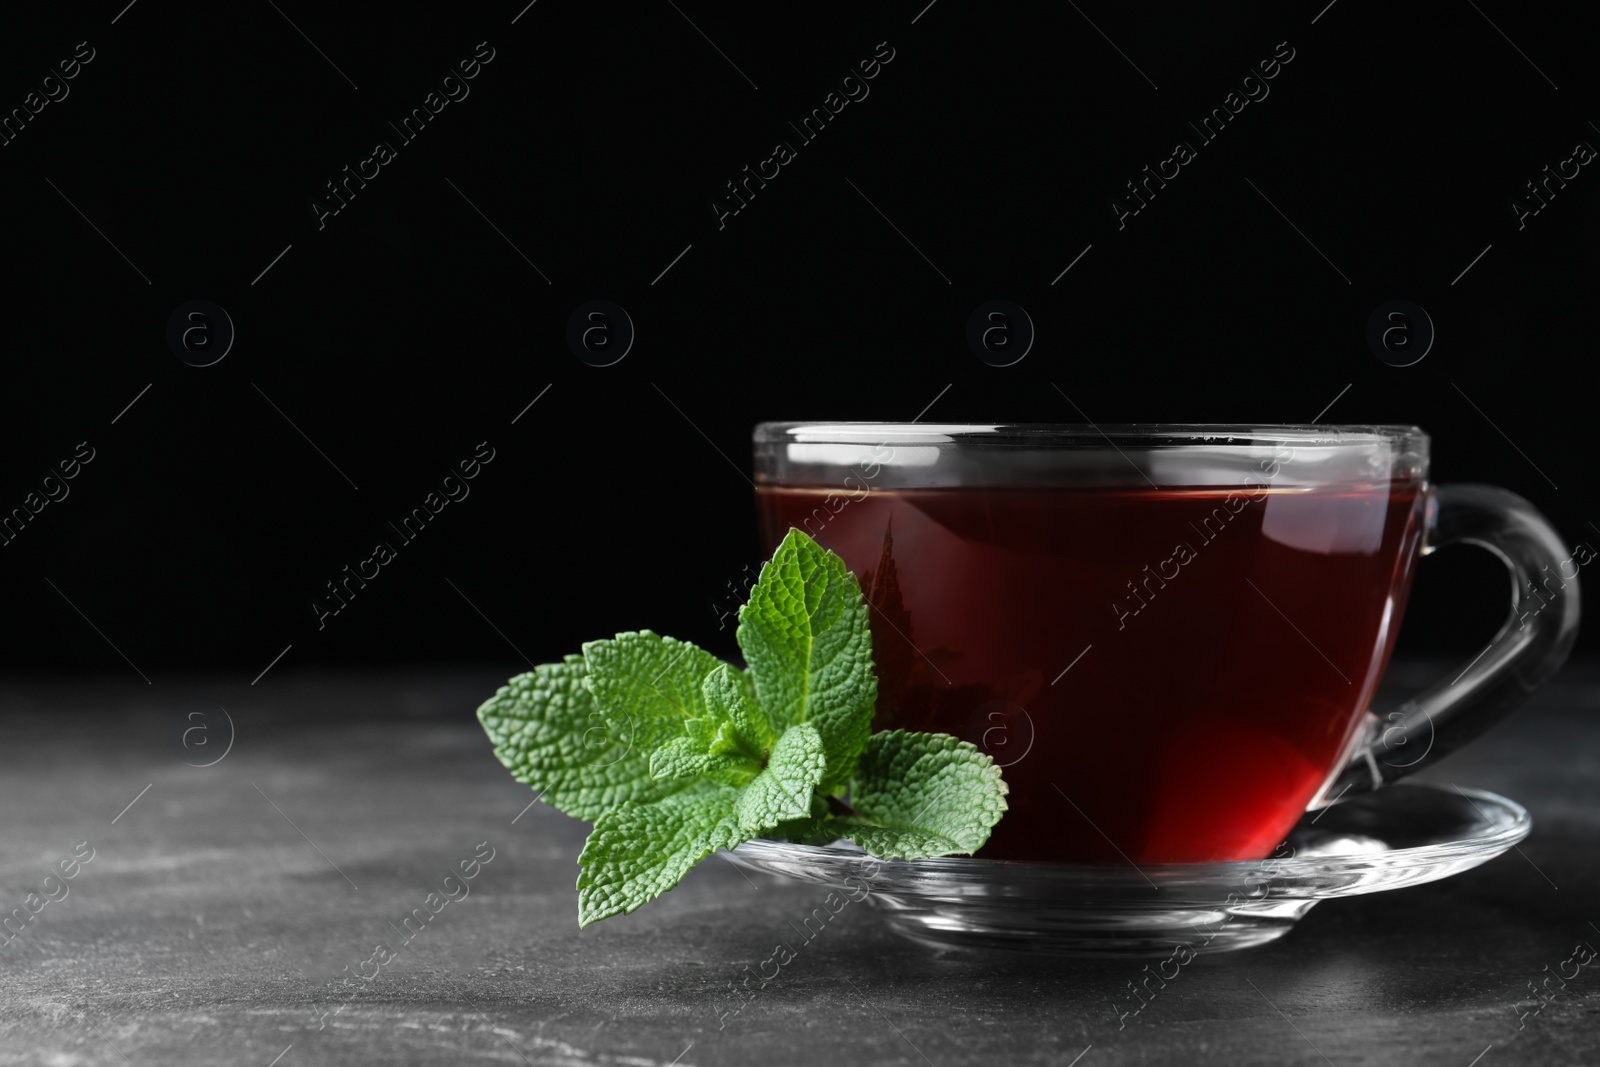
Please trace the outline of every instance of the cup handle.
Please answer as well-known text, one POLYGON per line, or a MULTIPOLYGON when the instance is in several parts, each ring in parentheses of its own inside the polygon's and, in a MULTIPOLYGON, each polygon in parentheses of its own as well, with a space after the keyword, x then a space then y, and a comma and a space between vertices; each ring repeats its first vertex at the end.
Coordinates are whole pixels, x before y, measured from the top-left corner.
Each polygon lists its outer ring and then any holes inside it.
POLYGON ((1473 544, 1491 551, 1505 563, 1513 580, 1510 616, 1484 650, 1452 679, 1442 680, 1381 718, 1368 712, 1366 734, 1346 768, 1322 794, 1328 804, 1346 795, 1369 791, 1431 765, 1478 736, 1521 704, 1566 661, 1577 636, 1580 600, 1576 568, 1589 560, 1569 556, 1552 525, 1522 497, 1498 487, 1468 484, 1437 486, 1428 505, 1422 555, 1453 543, 1473 544))

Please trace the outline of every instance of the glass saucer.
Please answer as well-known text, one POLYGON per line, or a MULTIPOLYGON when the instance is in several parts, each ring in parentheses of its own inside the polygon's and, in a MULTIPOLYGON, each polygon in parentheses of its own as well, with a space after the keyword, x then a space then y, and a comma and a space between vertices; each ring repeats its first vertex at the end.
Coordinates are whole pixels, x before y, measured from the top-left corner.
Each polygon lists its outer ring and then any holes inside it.
POLYGON ((1531 817, 1519 804, 1490 792, 1424 783, 1407 783, 1384 788, 1305 816, 1272 859, 1198 864, 1078 865, 951 857, 911 861, 876 860, 846 841, 823 847, 762 840, 747 842, 729 854, 733 862, 747 869, 837 887, 853 900, 868 899, 898 933, 929 946, 1009 949, 1060 955, 1169 955, 1183 943, 1198 955, 1261 945, 1282 936, 1320 900, 1377 892, 1434 881, 1473 868, 1513 847, 1530 833, 1531 817))

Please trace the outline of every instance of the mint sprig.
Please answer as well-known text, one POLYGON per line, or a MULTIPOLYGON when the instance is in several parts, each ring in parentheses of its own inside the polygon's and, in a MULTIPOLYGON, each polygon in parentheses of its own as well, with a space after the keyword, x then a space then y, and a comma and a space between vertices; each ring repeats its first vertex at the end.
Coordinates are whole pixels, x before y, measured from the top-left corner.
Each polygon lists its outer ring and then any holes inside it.
POLYGON ((749 666, 744 672, 689 643, 642 630, 583 645, 583 653, 515 677, 477 711, 501 762, 551 806, 595 825, 579 859, 579 926, 635 909, 673 888, 693 865, 713 853, 762 836, 814 843, 849 838, 879 858, 912 859, 973 852, 980 848, 1006 808, 1006 785, 991 757, 951 735, 895 730, 870 734, 876 693, 867 610, 858 582, 839 558, 793 528, 763 569, 739 618, 737 640, 749 666))

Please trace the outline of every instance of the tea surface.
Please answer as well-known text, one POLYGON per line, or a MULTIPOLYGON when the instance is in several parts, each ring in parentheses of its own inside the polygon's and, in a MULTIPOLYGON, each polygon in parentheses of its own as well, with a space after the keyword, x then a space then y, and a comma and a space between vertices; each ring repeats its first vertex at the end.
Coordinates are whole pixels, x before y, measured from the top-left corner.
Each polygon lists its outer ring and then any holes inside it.
POLYGON ((794 524, 843 557, 869 600, 879 687, 877 730, 896 726, 953 733, 989 752, 1005 768, 1010 806, 981 855, 994 858, 1120 863, 1238 860, 1268 856, 1340 763, 1390 653, 1408 591, 1422 514, 1418 487, 1382 485, 1329 488, 966 488, 876 489, 855 496, 829 489, 762 486, 756 495, 768 550, 794 524))

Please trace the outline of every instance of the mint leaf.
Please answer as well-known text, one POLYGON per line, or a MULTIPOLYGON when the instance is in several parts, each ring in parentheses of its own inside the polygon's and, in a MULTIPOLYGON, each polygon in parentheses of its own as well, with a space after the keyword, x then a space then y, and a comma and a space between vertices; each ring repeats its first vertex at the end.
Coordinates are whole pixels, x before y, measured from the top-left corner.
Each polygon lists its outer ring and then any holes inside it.
POLYGON ((708 750, 715 754, 728 755, 748 755, 759 758, 770 748, 777 736, 767 715, 754 701, 747 682, 735 668, 723 663, 704 680, 702 694, 713 718, 727 724, 713 736, 708 750))
POLYGON ((761 836, 777 840, 801 844, 824 845, 831 843, 846 834, 830 828, 830 808, 826 798, 814 792, 812 798, 809 812, 806 816, 781 822, 764 832, 761 836))
POLYGON ((736 822, 743 840, 773 829, 783 822, 809 816, 814 791, 822 779, 826 765, 826 756, 820 732, 811 724, 801 723, 788 728, 774 745, 766 767, 741 789, 735 808, 736 822))
POLYGON ((864 822, 857 817, 837 816, 825 821, 820 832, 812 837, 808 843, 828 843, 842 837, 848 838, 876 858, 905 860, 930 858, 968 853, 972 850, 963 850, 955 840, 939 834, 916 829, 887 827, 864 822))
POLYGON ((583 647, 588 683, 600 711, 616 734, 631 744, 645 758, 665 741, 683 734, 686 719, 705 717, 708 712, 702 694, 703 681, 721 663, 714 656, 692 644, 644 630, 617 634, 614 639, 587 642, 583 647))
POLYGON ((799 820, 784 823, 775 828, 771 834, 764 835, 776 840, 797 844, 816 846, 826 846, 844 837, 849 837, 849 831, 836 826, 834 820, 824 815, 818 818, 799 820))
POLYGON ((738 756, 706 753, 696 739, 686 736, 669 740, 650 755, 650 772, 653 778, 671 781, 707 777, 731 786, 741 786, 751 780, 760 770, 760 761, 738 756))
MULTIPOLYGON (((774 745, 769 764, 739 789, 706 781, 650 804, 625 803, 600 815, 580 857, 579 896, 580 926, 632 910, 674 888, 692 866, 718 849, 731 849, 784 820, 806 816, 826 762, 821 739, 814 727, 804 723, 790 728, 774 745)), ((688 759, 729 760, 692 752, 692 741, 685 737, 657 750, 652 760, 666 770, 688 759)))
POLYGON ((600 712, 587 685, 585 659, 574 654, 558 664, 545 664, 512 679, 476 711, 480 722, 495 746, 495 754, 516 780, 542 791, 542 800, 570 816, 591 821, 624 802, 650 803, 683 789, 687 783, 652 779, 648 751, 637 747, 600 712))
POLYGON ((741 842, 731 819, 738 791, 728 787, 706 784, 645 805, 627 803, 600 814, 579 858, 579 927, 616 915, 631 912, 673 888, 696 863, 720 848, 732 848, 741 842))
POLYGON ((712 745, 716 742, 719 731, 724 724, 712 716, 687 718, 683 723, 695 751, 709 753, 712 745))
POLYGON ((1007 787, 991 757, 952 735, 894 730, 873 735, 860 762, 850 797, 856 815, 831 818, 829 828, 841 836, 847 836, 878 858, 913 859, 958 853, 969 854, 981 847, 1006 808, 1007 787))
POLYGON ((685 734, 665 740, 651 756, 651 773, 655 778, 673 780, 705 776, 727 785, 743 786, 761 770, 767 759, 767 751, 774 739, 767 717, 750 701, 739 670, 721 663, 702 682, 702 696, 707 715, 684 719, 685 734))
POLYGON ((796 529, 791 529, 769 562, 764 565, 748 602, 740 609, 737 639, 747 661, 759 704, 777 731, 804 722, 816 727, 827 753, 827 765, 821 785, 826 792, 848 782, 869 734, 877 687, 872 668, 868 613, 857 582, 839 558, 796 529))

